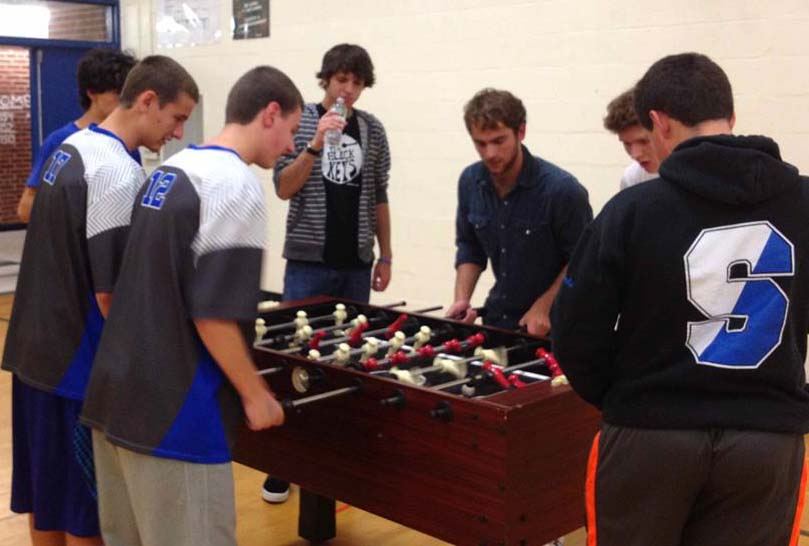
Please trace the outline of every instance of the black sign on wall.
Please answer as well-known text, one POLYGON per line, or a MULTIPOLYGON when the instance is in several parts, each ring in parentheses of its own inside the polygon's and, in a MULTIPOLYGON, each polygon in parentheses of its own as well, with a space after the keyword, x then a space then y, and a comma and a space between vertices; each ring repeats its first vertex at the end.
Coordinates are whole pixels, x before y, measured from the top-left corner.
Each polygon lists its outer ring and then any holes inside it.
POLYGON ((270 15, 269 0, 233 0, 233 39, 237 40, 269 37, 270 33, 270 15))

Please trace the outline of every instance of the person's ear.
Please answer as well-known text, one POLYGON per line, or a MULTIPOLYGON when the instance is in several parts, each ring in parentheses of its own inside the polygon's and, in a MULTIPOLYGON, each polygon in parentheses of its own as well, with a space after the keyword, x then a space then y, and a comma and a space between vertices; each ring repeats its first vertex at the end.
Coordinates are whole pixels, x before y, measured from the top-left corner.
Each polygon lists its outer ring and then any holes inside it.
POLYGON ((652 131, 658 130, 660 135, 665 138, 670 137, 672 130, 671 120, 665 112, 654 110, 650 110, 649 115, 653 125, 652 131))
POLYGON ((517 133, 518 141, 521 142, 524 140, 526 133, 526 123, 522 123, 519 127, 517 133))
POLYGON ((281 114, 281 110, 280 106, 278 102, 272 101, 263 109, 262 114, 262 123, 265 128, 270 128, 274 125, 275 121, 281 114))
POLYGON ((137 96, 134 106, 138 112, 144 112, 148 110, 154 105, 159 103, 159 98, 156 93, 152 90, 145 90, 137 96))

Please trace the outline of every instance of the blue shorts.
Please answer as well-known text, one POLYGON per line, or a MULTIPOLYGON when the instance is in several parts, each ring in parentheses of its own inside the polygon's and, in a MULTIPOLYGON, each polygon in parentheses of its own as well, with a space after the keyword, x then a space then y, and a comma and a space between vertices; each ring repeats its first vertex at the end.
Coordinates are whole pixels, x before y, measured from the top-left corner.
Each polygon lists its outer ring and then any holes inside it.
POLYGON ((100 537, 95 486, 91 436, 89 429, 77 423, 83 402, 45 392, 27 385, 14 376, 12 387, 13 459, 11 510, 17 513, 33 513, 36 529, 42 531, 62 531, 78 537, 100 537))

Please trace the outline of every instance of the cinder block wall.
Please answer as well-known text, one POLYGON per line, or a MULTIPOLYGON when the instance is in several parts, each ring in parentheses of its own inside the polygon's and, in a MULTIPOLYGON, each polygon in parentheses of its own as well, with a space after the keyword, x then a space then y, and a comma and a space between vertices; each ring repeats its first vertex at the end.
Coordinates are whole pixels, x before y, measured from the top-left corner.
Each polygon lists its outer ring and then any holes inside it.
MULTIPOLYGON (((318 0, 271 0, 271 38, 233 42, 228 37, 230 2, 223 2, 220 18, 224 36, 220 44, 183 49, 154 50, 153 15, 149 0, 122 0, 124 43, 141 54, 158 52, 174 56, 192 72, 205 94, 205 135, 213 135, 223 121, 227 90, 239 75, 256 64, 270 63, 286 71, 299 85, 308 101, 323 97, 314 77, 324 50, 336 43, 350 41, 367 47, 375 63, 379 82, 362 96, 359 106, 375 113, 387 127, 393 158, 390 193, 393 216, 394 279, 388 291, 372 299, 379 303, 403 299, 415 306, 451 302, 453 286, 454 222, 457 178, 463 167, 477 159, 460 117, 463 103, 484 86, 507 88, 522 98, 528 109, 527 145, 535 153, 573 172, 588 189, 596 212, 617 191, 620 175, 628 160, 614 136, 602 130, 601 121, 607 102, 633 84, 653 61, 666 54, 693 50, 712 55, 728 72, 735 89, 739 133, 766 133, 780 141, 783 157, 809 172, 809 44, 809 4, 803 0, 778 0, 766 5, 750 0, 722 0, 637 3, 626 0, 347 0, 337 3, 318 0)), ((271 221, 263 287, 278 290, 282 284, 283 262, 281 256, 286 205, 275 197, 268 182, 268 203, 271 221)), ((485 277, 475 296, 480 303, 492 279, 485 277)))

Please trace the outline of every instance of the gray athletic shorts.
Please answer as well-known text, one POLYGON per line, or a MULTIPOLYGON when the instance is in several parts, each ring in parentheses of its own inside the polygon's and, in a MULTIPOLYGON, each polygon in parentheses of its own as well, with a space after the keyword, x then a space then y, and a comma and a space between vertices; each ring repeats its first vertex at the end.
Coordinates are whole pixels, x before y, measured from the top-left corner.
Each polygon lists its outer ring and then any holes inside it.
POLYGON ((140 454, 114 445, 107 441, 102 433, 93 429, 93 442, 96 471, 101 531, 106 546, 236 546, 235 533, 235 507, 233 477, 231 464, 198 464, 140 454))
POLYGON ((603 424, 594 441, 587 472, 586 495, 588 546, 791 546, 797 543, 806 482, 803 435, 720 429, 696 430, 660 430, 625 428, 603 424))

